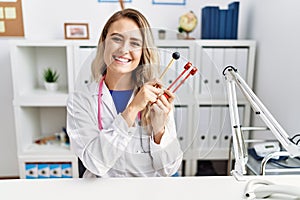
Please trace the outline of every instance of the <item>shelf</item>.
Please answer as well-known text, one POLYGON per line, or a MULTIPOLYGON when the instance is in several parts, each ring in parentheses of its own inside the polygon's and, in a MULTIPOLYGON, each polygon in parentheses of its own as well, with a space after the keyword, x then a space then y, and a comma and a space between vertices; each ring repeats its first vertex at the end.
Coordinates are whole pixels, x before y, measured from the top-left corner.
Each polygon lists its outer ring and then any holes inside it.
POLYGON ((36 144, 31 144, 27 146, 20 155, 24 155, 22 156, 28 155, 43 156, 47 157, 48 156, 58 156, 56 155, 63 156, 67 156, 74 155, 70 149, 70 147, 63 145, 65 146, 62 146, 58 144, 46 144, 42 145, 36 144))
POLYGON ((51 92, 47 91, 44 89, 37 89, 28 91, 25 93, 20 94, 20 96, 14 100, 14 105, 25 106, 66 106, 66 104, 68 96, 67 89, 62 88, 55 92, 51 92))

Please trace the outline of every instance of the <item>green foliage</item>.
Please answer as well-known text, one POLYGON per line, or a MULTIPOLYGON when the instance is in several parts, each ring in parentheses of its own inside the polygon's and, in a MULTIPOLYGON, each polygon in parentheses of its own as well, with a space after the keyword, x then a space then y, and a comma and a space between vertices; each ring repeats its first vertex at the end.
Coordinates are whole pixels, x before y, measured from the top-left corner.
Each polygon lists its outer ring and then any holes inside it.
POLYGON ((56 72, 58 71, 52 70, 49 66, 48 68, 44 70, 43 76, 45 81, 48 82, 56 82, 58 80, 59 76, 60 75, 56 72))
POLYGON ((179 33, 183 33, 184 31, 185 30, 181 27, 178 27, 178 31, 179 33))

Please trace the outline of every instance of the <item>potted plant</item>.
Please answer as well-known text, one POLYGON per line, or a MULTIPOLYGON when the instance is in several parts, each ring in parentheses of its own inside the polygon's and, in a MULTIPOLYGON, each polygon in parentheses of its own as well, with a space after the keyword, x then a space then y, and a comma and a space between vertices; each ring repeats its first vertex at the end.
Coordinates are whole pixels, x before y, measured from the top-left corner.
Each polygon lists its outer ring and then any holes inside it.
POLYGON ((177 39, 185 39, 186 35, 185 37, 184 29, 182 27, 178 27, 177 39))
POLYGON ((59 74, 58 75, 57 71, 54 70, 49 67, 45 69, 43 73, 44 83, 46 89, 50 91, 56 91, 58 89, 58 85, 57 80, 58 82, 59 74))

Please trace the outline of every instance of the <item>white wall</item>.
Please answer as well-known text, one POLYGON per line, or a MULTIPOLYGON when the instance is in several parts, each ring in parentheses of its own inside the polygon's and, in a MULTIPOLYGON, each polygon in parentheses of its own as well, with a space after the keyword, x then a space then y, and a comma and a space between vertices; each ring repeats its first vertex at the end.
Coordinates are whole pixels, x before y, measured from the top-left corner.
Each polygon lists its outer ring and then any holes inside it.
MULTIPOLYGON (((242 0, 240 5, 239 28, 239 39, 254 39, 258 41, 257 60, 257 67, 255 81, 255 85, 257 93, 274 114, 290 132, 294 132, 300 129, 297 116, 299 112, 299 106, 297 101, 300 95, 297 85, 299 85, 300 79, 297 80, 298 65, 300 64, 297 47, 300 28, 295 25, 300 17, 296 9, 300 6, 300 2, 296 0, 279 0, 275 1, 267 0, 262 1, 256 0, 242 0), (284 19, 290 19, 294 24, 284 19)), ((89 22, 91 39, 97 40, 103 26, 108 17, 115 11, 120 9, 119 4, 99 3, 95 0, 84 1, 64 0, 41 1, 39 0, 23 0, 23 16, 25 32, 25 39, 63 39, 63 22, 89 22)), ((14 122, 12 104, 13 95, 11 77, 8 43, 11 38, 0 38, 0 65, 2 69, 2 78, 0 81, 0 95, 1 93, 0 116, 1 137, 0 144, 0 176, 18 176, 14 122)), ((186 0, 187 4, 184 6, 174 6, 152 5, 152 0, 133 0, 133 2, 125 5, 125 7, 137 8, 144 13, 153 27, 169 29, 176 31, 178 26, 178 19, 180 15, 191 10, 195 12, 199 18, 199 23, 200 21, 201 8, 207 5, 219 5, 223 7, 233 1, 225 0, 186 0)), ((196 38, 200 38, 200 23, 191 36, 196 38)))
MULTIPOLYGON (((290 136, 300 131, 300 77, 300 29, 299 25, 300 13, 299 11, 300 1, 294 0, 266 0, 262 1, 258 0, 252 0, 249 6, 249 25, 247 28, 248 37, 258 41, 257 57, 256 62, 255 89, 256 93, 261 99, 265 105, 290 136)), ((261 124, 259 120, 255 120, 255 124, 261 124)), ((258 133, 254 135, 260 135, 258 133)))

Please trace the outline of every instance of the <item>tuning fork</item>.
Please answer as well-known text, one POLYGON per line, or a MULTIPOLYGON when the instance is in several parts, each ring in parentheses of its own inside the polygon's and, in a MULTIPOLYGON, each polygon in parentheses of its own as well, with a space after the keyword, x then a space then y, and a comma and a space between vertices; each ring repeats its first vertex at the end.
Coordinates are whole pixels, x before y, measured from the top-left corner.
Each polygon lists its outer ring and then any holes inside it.
MULTIPOLYGON (((181 73, 172 83, 167 89, 168 90, 170 90, 181 77, 192 67, 192 63, 191 62, 187 62, 185 66, 184 65, 184 69, 181 73)), ((172 92, 173 93, 175 93, 179 88, 192 74, 192 76, 199 70, 195 67, 193 67, 185 77, 180 82, 175 88, 172 92)), ((169 98, 169 94, 168 96, 165 92, 164 95, 167 98, 169 98)))

